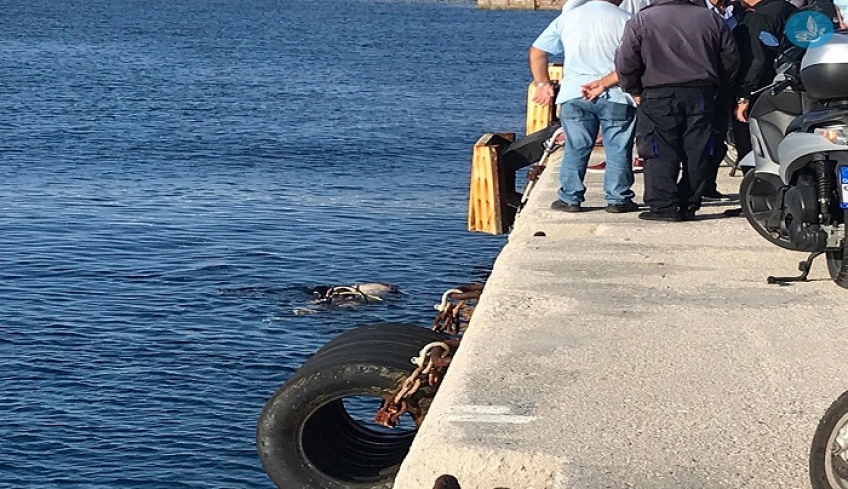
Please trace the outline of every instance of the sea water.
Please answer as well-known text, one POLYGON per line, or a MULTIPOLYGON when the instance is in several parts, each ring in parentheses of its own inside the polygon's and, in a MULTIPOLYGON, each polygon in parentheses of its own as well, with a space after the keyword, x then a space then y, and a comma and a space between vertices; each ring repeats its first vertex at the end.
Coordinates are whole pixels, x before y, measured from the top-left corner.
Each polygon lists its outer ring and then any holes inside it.
POLYGON ((484 280, 505 239, 465 231, 471 146, 484 131, 523 131, 528 46, 555 13, 479 11, 467 1, 263 0, 0 0, 0 163, 0 488, 271 488, 255 453, 255 421, 265 401, 316 348, 344 330, 377 321, 402 321, 428 326, 441 292, 454 285, 484 280), (400 285, 406 294, 396 301, 359 308, 308 311, 310 285, 383 281, 400 285))

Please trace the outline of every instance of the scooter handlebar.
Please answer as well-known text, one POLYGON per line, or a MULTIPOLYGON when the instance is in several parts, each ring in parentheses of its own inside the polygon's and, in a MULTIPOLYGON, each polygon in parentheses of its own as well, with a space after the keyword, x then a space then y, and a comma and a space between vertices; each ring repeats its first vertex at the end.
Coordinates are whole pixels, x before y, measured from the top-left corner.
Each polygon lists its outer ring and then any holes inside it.
POLYGON ((775 96, 782 92, 787 88, 793 85, 793 79, 790 77, 785 78, 785 79, 774 84, 770 91, 770 96, 775 96))

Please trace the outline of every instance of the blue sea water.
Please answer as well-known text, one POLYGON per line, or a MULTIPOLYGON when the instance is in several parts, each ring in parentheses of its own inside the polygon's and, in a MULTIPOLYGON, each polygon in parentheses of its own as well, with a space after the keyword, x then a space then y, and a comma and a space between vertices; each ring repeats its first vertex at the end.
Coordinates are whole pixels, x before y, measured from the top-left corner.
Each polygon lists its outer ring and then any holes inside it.
POLYGON ((467 233, 465 219, 471 145, 485 131, 521 131, 527 82, 526 49, 552 13, 478 11, 469 1, 279 0, 0 0, 0 341, 0 488, 271 488, 254 450, 255 421, 265 401, 315 349, 332 337, 355 326, 383 320, 430 324, 440 292, 454 285, 483 280, 505 240, 467 233), (400 284, 408 295, 389 304, 295 315, 309 300, 307 286, 377 280, 400 284))

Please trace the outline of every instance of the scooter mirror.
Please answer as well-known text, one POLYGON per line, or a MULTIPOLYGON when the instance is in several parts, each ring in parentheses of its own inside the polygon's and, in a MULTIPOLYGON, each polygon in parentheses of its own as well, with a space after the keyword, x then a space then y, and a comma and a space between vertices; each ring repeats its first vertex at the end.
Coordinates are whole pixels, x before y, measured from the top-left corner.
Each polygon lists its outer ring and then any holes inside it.
POLYGON ((758 36, 760 42, 766 46, 771 47, 778 47, 780 43, 777 37, 773 34, 767 31, 761 31, 758 36))

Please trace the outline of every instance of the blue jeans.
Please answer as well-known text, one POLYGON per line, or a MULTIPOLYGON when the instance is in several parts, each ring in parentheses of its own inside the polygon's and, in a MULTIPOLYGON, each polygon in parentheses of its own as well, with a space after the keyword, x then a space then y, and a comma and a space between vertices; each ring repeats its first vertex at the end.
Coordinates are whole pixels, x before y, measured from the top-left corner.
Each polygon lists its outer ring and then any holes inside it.
POLYGON ((609 204, 621 204, 632 199, 635 195, 631 188, 634 181, 632 166, 633 137, 635 116, 635 107, 598 98, 591 102, 583 99, 571 99, 561 105, 561 118, 565 136, 564 152, 560 173, 561 186, 558 192, 560 200, 571 205, 583 203, 586 188, 583 182, 591 152, 594 146, 599 128, 602 132, 606 161, 604 180, 605 201, 609 204))

